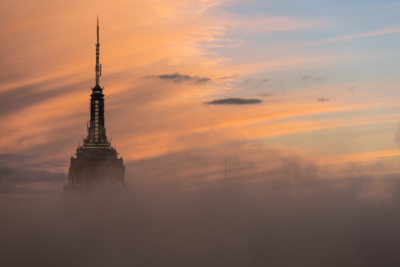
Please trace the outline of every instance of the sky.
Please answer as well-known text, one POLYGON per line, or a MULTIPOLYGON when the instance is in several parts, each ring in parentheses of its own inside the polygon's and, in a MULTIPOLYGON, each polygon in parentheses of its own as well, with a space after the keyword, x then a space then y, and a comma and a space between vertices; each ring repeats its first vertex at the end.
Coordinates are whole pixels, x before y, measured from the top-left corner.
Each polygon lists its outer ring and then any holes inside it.
POLYGON ((96 0, 49 1, 3 0, 0 12, 0 183, 0 235, 7 241, 0 244, 0 257, 10 266, 40 265, 45 266, 349 266, 398 266, 400 261, 395 248, 399 241, 400 137, 400 15, 400 5, 397 1, 323 0, 316 1, 286 0, 223 0, 219 1, 197 0, 96 0), (108 137, 124 161, 129 194, 113 198, 85 199, 69 207, 62 204, 62 188, 66 184, 70 160, 86 136, 91 89, 95 84, 95 52, 97 15, 100 27, 100 61, 103 70, 100 82, 105 94, 105 124, 108 137))
MULTIPOLYGON (((1 13, 1 38, 0 121, 0 151, 4 166, 59 175, 68 172, 69 160, 86 134, 86 123, 89 119, 89 97, 94 81, 96 15, 100 17, 100 58, 103 68, 100 84, 105 88, 107 134, 127 165, 127 172, 137 178, 134 166, 138 162, 171 156, 214 151, 216 161, 203 168, 181 170, 191 175, 224 169, 224 160, 234 173, 235 159, 254 150, 255 167, 263 169, 275 168, 262 160, 273 150, 307 159, 326 170, 324 175, 345 176, 350 166, 373 175, 398 173, 400 132, 399 115, 398 71, 400 22, 398 16, 400 5, 394 1, 215 1, 38 1, 34 3, 22 1, 5 1, 1 13)), ((35 185, 25 183, 14 186, 31 187, 35 185)))

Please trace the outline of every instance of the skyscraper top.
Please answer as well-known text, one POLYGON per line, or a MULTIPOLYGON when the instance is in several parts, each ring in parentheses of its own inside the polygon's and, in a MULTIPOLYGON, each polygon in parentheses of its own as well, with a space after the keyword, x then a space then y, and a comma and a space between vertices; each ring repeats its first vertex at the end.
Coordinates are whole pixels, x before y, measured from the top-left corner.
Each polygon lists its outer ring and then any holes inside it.
POLYGON ((93 87, 93 91, 102 91, 102 89, 99 84, 99 79, 101 75, 101 65, 99 62, 100 45, 99 40, 99 20, 97 16, 97 36, 96 53, 96 64, 95 68, 96 76, 96 84, 94 88, 93 87))
POLYGON ((101 65, 99 62, 99 52, 100 48, 99 37, 99 22, 97 17, 97 43, 95 44, 96 48, 96 64, 95 68, 96 76, 96 85, 92 89, 90 109, 90 120, 88 126, 88 135, 84 143, 84 148, 106 148, 110 146, 109 142, 106 135, 105 123, 104 112, 105 107, 103 89, 99 84, 99 78, 101 75, 101 65))
POLYGON ((88 193, 100 187, 117 188, 117 193, 121 192, 119 188, 125 188, 125 167, 123 164, 123 159, 119 157, 115 148, 111 147, 110 141, 107 139, 105 125, 105 104, 103 90, 99 84, 99 78, 101 75, 101 66, 99 63, 99 24, 97 19, 97 33, 96 54, 96 84, 92 91, 90 102, 90 120, 87 125, 88 134, 84 142, 83 146, 79 146, 76 151, 76 158, 71 157, 71 162, 68 174, 68 185, 64 187, 64 196, 69 198, 73 196, 77 193, 88 193))

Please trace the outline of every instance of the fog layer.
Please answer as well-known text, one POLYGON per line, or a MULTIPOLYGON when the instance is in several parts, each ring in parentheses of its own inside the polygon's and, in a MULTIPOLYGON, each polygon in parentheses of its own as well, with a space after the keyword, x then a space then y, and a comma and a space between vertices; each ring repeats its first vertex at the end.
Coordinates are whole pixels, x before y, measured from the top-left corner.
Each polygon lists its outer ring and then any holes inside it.
MULTIPOLYGON (((2 239, 0 251, 3 266, 333 266, 397 266, 400 262, 397 246, 400 241, 400 189, 399 177, 395 174, 379 175, 352 175, 326 178, 322 174, 324 170, 301 158, 283 155, 271 150, 266 157, 269 167, 263 169, 249 157, 241 163, 232 156, 228 162, 228 180, 224 182, 223 160, 215 163, 216 169, 211 163, 216 160, 205 151, 172 155, 127 164, 129 193, 114 195, 95 195, 63 203, 60 198, 3 198, 0 207, 0 235, 2 239)), ((242 151, 243 160, 246 153, 242 151)))

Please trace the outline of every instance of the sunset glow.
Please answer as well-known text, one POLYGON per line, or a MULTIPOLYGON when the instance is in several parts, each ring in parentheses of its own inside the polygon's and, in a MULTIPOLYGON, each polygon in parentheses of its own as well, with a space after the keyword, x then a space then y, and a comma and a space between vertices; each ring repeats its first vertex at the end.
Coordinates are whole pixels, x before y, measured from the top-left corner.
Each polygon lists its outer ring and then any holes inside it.
MULTIPOLYGON (((106 126, 113 142, 127 163, 151 158, 200 149, 237 146, 248 143, 255 143, 264 148, 296 149, 305 157, 313 158, 316 164, 325 164, 334 158, 342 164, 386 159, 393 164, 392 158, 398 158, 396 138, 398 131, 400 109, 398 88, 400 84, 397 65, 399 54, 396 48, 400 26, 395 20, 381 20, 379 25, 360 24, 373 9, 373 5, 341 7, 326 3, 312 6, 320 13, 310 13, 308 4, 301 8, 298 2, 289 7, 284 3, 272 1, 154 1, 70 1, 65 3, 42 0, 33 5, 18 1, 6 1, 2 10, 2 70, 0 83, 1 109, 0 152, 4 154, 35 156, 32 160, 37 168, 52 172, 67 172, 68 158, 86 133, 86 122, 88 118, 88 96, 94 83, 94 52, 96 15, 100 17, 101 34, 100 38, 103 73, 101 80, 106 99, 106 126), (210 101, 229 98, 260 99, 260 104, 238 105, 212 105, 210 101), (350 9, 358 14, 354 17, 346 17, 350 9)), ((377 7, 376 17, 391 13, 389 4, 377 7)), ((398 172, 399 168, 392 166, 392 172, 398 172)))

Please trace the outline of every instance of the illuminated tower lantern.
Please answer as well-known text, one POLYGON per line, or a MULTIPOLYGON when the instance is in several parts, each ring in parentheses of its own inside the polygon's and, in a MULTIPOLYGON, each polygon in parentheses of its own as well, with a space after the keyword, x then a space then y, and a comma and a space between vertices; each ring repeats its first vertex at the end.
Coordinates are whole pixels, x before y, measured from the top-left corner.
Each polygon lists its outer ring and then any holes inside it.
POLYGON ((88 133, 87 137, 84 141, 83 146, 78 146, 76 154, 76 158, 71 157, 71 161, 68 176, 68 185, 64 187, 64 196, 74 192, 89 192, 95 188, 104 187, 125 187, 125 167, 123 164, 123 160, 118 154, 111 144, 106 135, 104 112, 105 107, 103 89, 99 84, 99 79, 101 75, 101 64, 99 64, 99 53, 100 49, 99 38, 99 26, 97 21, 96 64, 95 69, 96 74, 95 85, 92 89, 90 104, 90 120, 87 126, 88 133))

